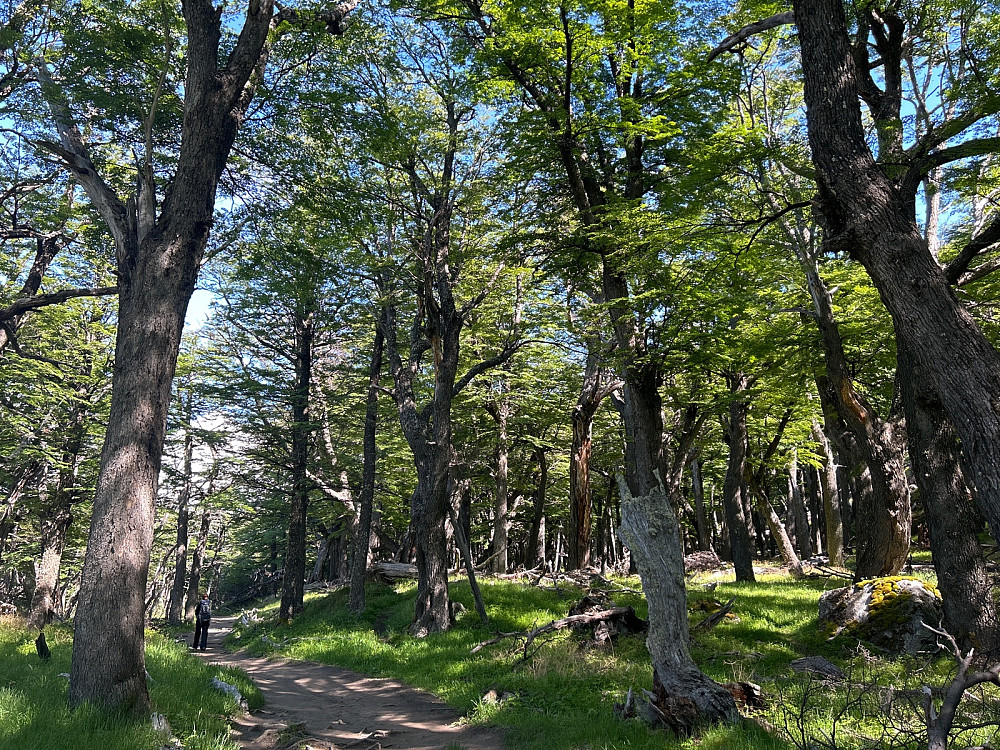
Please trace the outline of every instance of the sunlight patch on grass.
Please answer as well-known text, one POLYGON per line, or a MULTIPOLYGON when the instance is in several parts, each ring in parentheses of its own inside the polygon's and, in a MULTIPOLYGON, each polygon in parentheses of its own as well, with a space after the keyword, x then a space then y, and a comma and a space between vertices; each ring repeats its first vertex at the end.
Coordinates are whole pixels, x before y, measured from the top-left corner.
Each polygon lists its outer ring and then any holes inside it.
MULTIPOLYGON (((137 720, 117 716, 87 705, 70 712, 67 703, 68 679, 59 675, 69 673, 72 648, 72 634, 68 627, 52 626, 46 629, 46 639, 52 654, 50 661, 40 661, 33 644, 36 633, 27 631, 21 623, 0 622, 0 747, 22 750, 107 750, 112 747, 133 750, 160 750, 168 739, 154 730, 148 718, 137 720)), ((211 687, 211 679, 218 670, 188 654, 185 647, 151 630, 147 634, 146 665, 153 710, 166 716, 175 735, 183 741, 186 750, 239 750, 230 738, 226 716, 239 709, 234 700, 211 687)), ((259 694, 245 676, 248 692, 259 694)))
MULTIPOLYGON (((790 661, 805 656, 821 655, 845 669, 863 661, 882 684, 944 684, 951 666, 947 659, 887 660, 867 655, 848 637, 828 641, 816 626, 817 602, 821 592, 847 583, 837 579, 795 579, 776 573, 762 573, 757 584, 735 584, 730 573, 696 578, 690 585, 689 604, 710 598, 724 602, 736 596, 733 612, 739 620, 726 620, 707 632, 692 630, 691 652, 701 669, 720 682, 740 680, 762 684, 767 708, 738 725, 706 729, 696 738, 680 739, 647 729, 639 720, 621 721, 612 708, 630 689, 652 689, 652 673, 644 635, 620 637, 609 652, 584 648, 581 637, 567 630, 539 637, 526 654, 521 640, 507 639, 471 654, 472 647, 503 632, 525 631, 565 616, 585 592, 561 582, 558 589, 487 578, 479 580, 491 622, 483 626, 474 612, 471 592, 465 580, 451 584, 451 596, 469 609, 449 631, 418 640, 408 634, 416 591, 411 583, 396 587, 368 584, 366 610, 357 618, 347 610, 347 590, 309 597, 306 612, 287 627, 276 623, 276 606, 264 611, 269 620, 242 630, 237 642, 255 653, 276 651, 286 656, 334 664, 376 676, 388 676, 434 693, 464 713, 469 722, 503 727, 510 750, 553 750, 557 748, 683 748, 693 750, 792 750, 795 746, 782 732, 810 680, 791 671, 790 661), (717 584, 712 592, 701 588, 706 581, 717 584), (483 699, 488 690, 501 700, 483 699)), ((826 686, 818 693, 813 682, 813 708, 805 729, 815 733, 846 703, 843 688, 826 686)), ((613 579, 611 597, 617 605, 632 605, 641 617, 647 614, 638 579, 613 579)), ((847 710, 844 719, 850 731, 839 738, 843 749, 857 747, 860 737, 874 731, 874 717, 847 710)), ((705 612, 691 612, 693 625, 705 617, 705 612)))

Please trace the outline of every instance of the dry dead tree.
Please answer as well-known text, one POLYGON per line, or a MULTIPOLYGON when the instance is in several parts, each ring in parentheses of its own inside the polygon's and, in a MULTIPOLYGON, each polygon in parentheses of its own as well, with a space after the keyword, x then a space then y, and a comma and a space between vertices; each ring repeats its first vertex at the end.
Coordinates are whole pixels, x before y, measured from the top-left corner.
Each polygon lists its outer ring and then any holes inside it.
POLYGON ((935 711, 932 691, 929 686, 924 686, 924 711, 928 741, 928 750, 947 750, 949 737, 959 704, 964 696, 966 690, 984 683, 992 683, 1000 686, 1000 661, 983 671, 969 672, 975 653, 974 648, 963 654, 955 638, 946 631, 929 626, 925 622, 924 627, 945 640, 943 645, 939 640, 939 646, 948 650, 955 658, 958 664, 958 673, 946 690, 939 711, 935 711))

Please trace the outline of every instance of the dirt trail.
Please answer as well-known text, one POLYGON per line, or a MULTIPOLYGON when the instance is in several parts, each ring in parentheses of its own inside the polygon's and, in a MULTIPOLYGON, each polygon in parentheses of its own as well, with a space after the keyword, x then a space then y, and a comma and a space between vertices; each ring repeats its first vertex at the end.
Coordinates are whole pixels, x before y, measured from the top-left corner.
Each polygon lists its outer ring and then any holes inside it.
POLYGON ((497 731, 458 725, 459 713, 434 697, 393 680, 372 678, 337 667, 311 662, 272 660, 223 651, 222 642, 236 619, 217 617, 212 619, 207 652, 193 651, 209 662, 241 667, 252 677, 266 699, 265 707, 254 714, 237 720, 233 727, 238 743, 247 750, 273 750, 308 747, 314 750, 441 750, 447 748, 461 748, 465 750, 503 750, 503 736, 497 731))

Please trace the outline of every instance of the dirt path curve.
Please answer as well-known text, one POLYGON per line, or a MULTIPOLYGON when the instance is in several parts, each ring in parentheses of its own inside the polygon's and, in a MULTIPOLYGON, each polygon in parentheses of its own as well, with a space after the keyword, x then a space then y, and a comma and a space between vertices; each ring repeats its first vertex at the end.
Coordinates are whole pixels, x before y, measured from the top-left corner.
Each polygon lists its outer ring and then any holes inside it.
POLYGON ((209 662, 241 667, 252 677, 266 699, 266 706, 254 715, 242 717, 234 725, 235 738, 245 750, 276 750, 287 748, 311 748, 315 750, 442 750, 448 748, 467 750, 503 750, 503 739, 499 731, 456 725, 461 715, 436 698, 392 680, 368 677, 342 668, 312 662, 273 660, 224 651, 222 644, 236 618, 215 617, 211 622, 207 652, 193 651, 209 662))

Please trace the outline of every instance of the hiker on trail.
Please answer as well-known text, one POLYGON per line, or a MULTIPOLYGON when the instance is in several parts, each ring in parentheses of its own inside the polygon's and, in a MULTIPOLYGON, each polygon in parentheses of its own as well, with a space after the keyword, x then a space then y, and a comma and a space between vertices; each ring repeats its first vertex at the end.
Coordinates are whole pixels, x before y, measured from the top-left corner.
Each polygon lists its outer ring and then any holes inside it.
POLYGON ((202 592, 200 601, 197 604, 195 613, 196 625, 193 641, 191 647, 193 650, 199 648, 199 637, 200 639, 200 650, 205 651, 207 644, 207 635, 211 618, 211 603, 206 592, 202 592))

